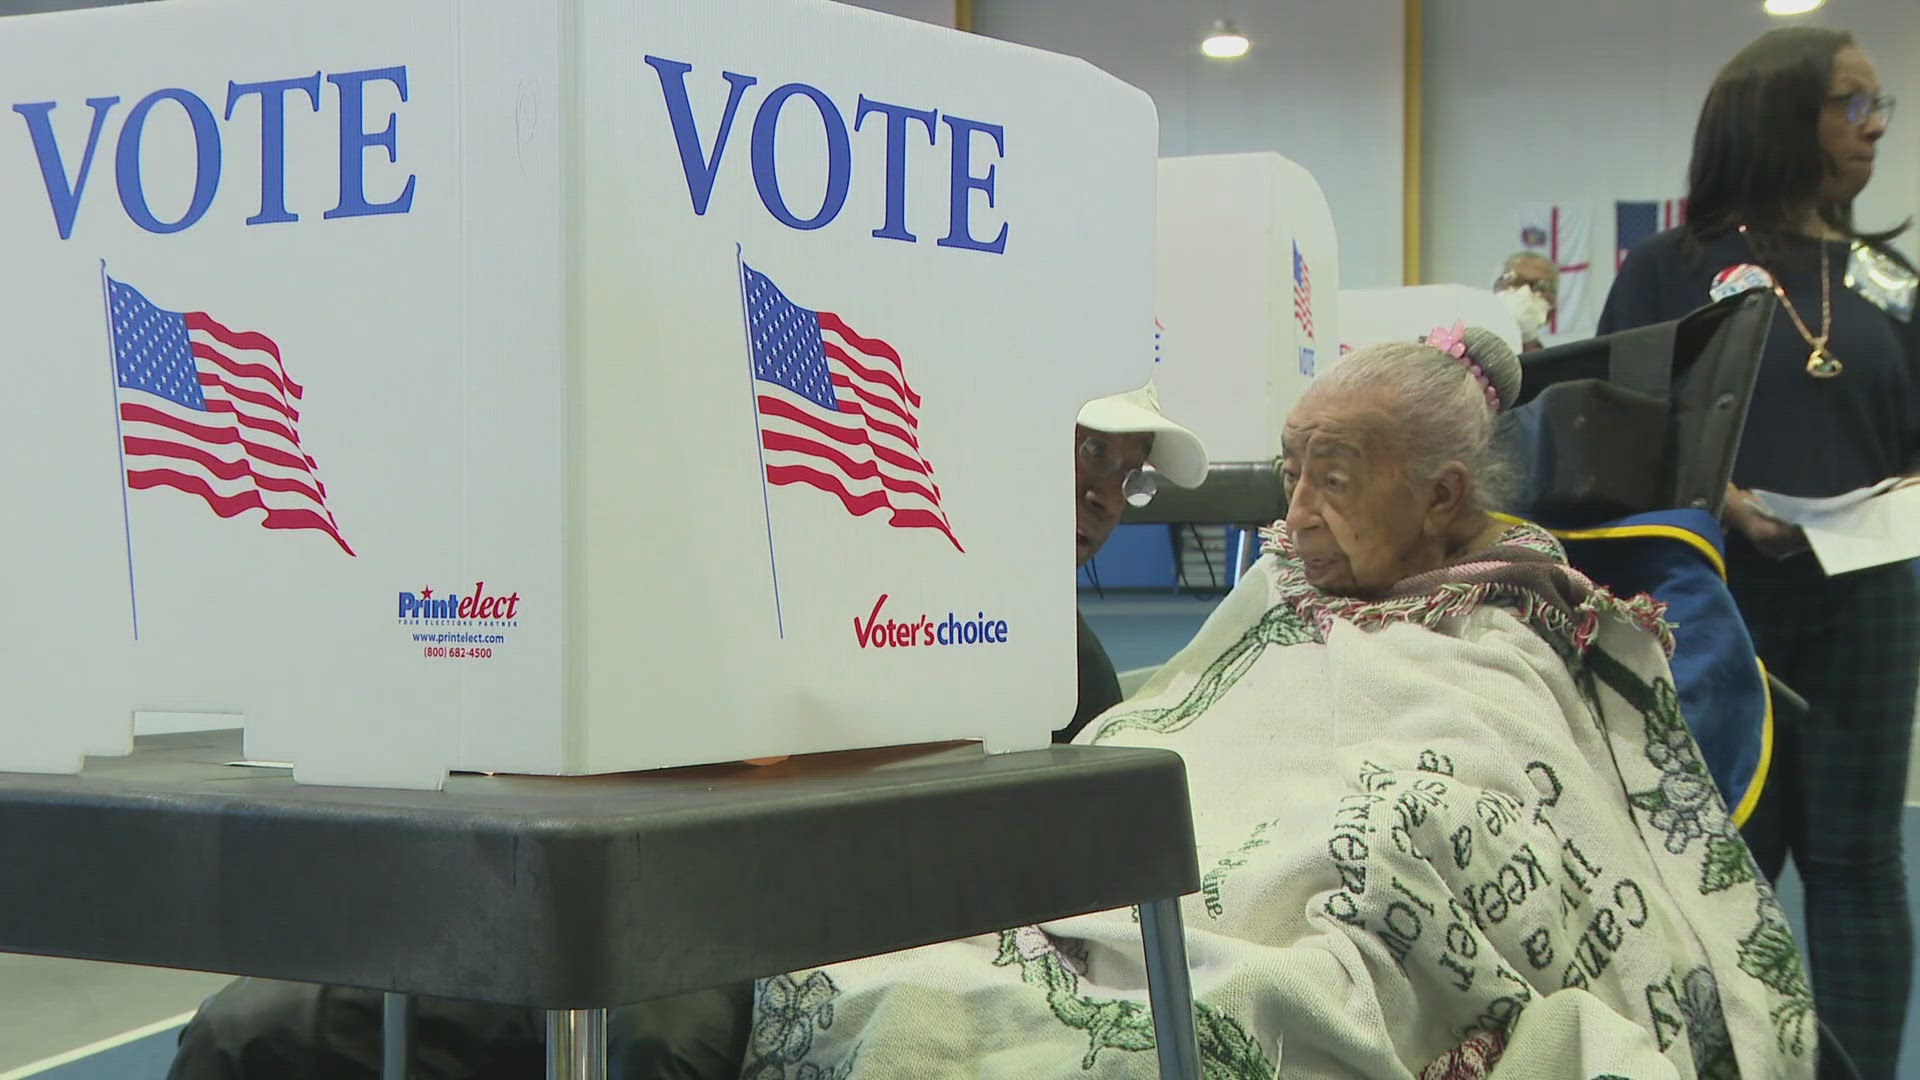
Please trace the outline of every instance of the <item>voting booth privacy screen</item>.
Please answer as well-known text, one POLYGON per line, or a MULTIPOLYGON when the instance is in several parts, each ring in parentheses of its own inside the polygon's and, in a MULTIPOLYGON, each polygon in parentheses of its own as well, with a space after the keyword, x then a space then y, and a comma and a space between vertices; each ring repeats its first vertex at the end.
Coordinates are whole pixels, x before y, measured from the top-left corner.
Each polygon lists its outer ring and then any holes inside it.
POLYGON ((180 1, 11 19, 0 42, 8 99, 0 118, 0 268, 9 521, 0 548, 16 573, 0 625, 0 769, 73 771, 84 753, 126 753, 136 710, 244 717, 249 757, 291 761, 301 781, 435 787, 448 769, 582 774, 949 738, 981 738, 992 751, 1040 746, 1073 709, 1068 430, 1082 401, 1139 386, 1150 375, 1156 120, 1147 96, 1077 61, 816 0, 230 3, 180 1))
POLYGON ((1204 435, 1210 459, 1217 462, 1269 461, 1278 454, 1282 423, 1316 372, 1336 360, 1341 320, 1337 244, 1331 213, 1319 184, 1304 168, 1275 153, 1166 158, 1159 163, 1155 309, 1161 328, 1154 378, 1167 416, 1204 435))

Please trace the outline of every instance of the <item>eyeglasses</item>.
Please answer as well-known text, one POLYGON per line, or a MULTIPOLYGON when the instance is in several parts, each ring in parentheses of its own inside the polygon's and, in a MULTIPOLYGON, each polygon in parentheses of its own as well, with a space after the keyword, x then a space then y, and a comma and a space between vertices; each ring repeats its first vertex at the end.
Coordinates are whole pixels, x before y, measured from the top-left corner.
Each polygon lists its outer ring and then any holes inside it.
MULTIPOLYGON (((1077 459, 1086 469, 1093 480, 1104 482, 1120 474, 1125 467, 1125 463, 1108 440, 1099 436, 1088 436, 1077 445, 1077 459)), ((1121 486, 1122 495, 1128 504, 1135 507, 1144 507, 1152 501, 1157 489, 1154 475, 1141 468, 1126 470, 1121 486)))
POLYGON ((1845 104, 1847 122, 1860 126, 1870 119, 1878 119, 1884 124, 1890 124, 1895 111, 1896 99, 1885 95, 1872 95, 1862 90, 1849 94, 1838 94, 1830 96, 1828 100, 1830 104, 1845 104))

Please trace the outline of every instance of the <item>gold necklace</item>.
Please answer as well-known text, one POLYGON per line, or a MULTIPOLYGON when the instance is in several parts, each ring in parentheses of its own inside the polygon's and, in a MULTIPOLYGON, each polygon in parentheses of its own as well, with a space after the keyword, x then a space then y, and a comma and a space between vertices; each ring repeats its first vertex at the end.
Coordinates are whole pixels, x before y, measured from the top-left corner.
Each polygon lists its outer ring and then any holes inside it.
MULTIPOLYGON (((1772 290, 1784 306, 1796 329, 1811 349, 1805 367, 1806 374, 1818 379, 1834 378, 1844 370, 1844 364, 1827 349, 1832 326, 1831 305, 1831 281, 1829 255, 1825 239, 1816 239, 1820 253, 1820 274, 1822 301, 1822 331, 1817 337, 1812 334, 1777 279, 1773 281, 1772 290)), ((1741 225, 1739 231, 1743 234, 1747 233, 1747 226, 1741 225)))

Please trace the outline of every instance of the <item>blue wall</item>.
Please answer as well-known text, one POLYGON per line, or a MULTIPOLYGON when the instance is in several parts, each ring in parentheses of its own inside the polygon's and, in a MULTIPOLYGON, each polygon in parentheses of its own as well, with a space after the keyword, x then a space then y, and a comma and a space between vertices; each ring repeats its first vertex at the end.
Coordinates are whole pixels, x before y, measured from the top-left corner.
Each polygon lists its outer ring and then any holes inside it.
POLYGON ((1122 525, 1117 527, 1107 542, 1088 564, 1079 569, 1078 584, 1081 589, 1092 589, 1096 580, 1101 589, 1174 589, 1177 579, 1170 530, 1166 525, 1122 525))
MULTIPOLYGON (((1171 527, 1164 525, 1123 525, 1117 528, 1101 551, 1078 573, 1077 586, 1084 591, 1100 590, 1175 590, 1180 584, 1171 527)), ((1240 529, 1216 525, 1198 526, 1199 533, 1212 540, 1224 536, 1224 555, 1212 555, 1213 574, 1211 581, 1203 571, 1186 583, 1189 588, 1202 591, 1225 591, 1231 579, 1229 564, 1240 529)), ((1182 549, 1190 550, 1195 542, 1194 528, 1181 525, 1182 549)))

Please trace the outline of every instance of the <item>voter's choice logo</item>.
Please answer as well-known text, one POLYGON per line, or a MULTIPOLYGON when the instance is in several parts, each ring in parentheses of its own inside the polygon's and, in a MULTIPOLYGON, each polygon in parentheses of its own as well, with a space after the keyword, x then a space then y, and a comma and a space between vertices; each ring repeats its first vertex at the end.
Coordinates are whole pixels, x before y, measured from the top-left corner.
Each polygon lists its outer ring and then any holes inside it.
POLYGON ((1009 639, 1009 622, 980 610, 969 616, 957 611, 948 611, 943 615, 924 613, 902 615, 898 609, 883 612, 891 596, 881 593, 864 620, 857 616, 852 619, 856 645, 863 650, 897 649, 1005 644, 1009 639))

